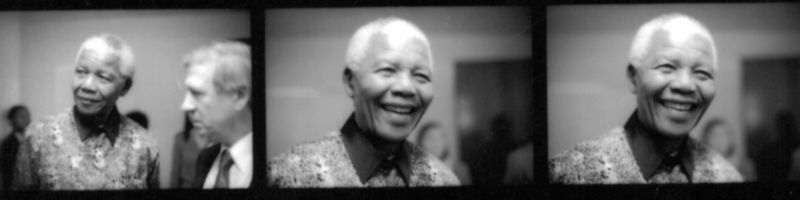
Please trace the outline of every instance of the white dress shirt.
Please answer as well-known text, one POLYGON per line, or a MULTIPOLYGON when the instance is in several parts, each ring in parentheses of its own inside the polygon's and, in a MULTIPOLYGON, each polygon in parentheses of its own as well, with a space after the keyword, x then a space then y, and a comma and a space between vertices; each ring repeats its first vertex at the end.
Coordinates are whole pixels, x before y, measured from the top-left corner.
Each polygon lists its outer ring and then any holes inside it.
POLYGON ((234 163, 229 170, 229 183, 228 188, 232 189, 237 188, 248 188, 251 181, 253 172, 252 132, 251 132, 241 138, 230 147, 222 145, 209 172, 206 177, 203 187, 205 189, 213 189, 216 183, 218 174, 220 169, 220 162, 221 154, 224 150, 229 149, 231 157, 234 163))

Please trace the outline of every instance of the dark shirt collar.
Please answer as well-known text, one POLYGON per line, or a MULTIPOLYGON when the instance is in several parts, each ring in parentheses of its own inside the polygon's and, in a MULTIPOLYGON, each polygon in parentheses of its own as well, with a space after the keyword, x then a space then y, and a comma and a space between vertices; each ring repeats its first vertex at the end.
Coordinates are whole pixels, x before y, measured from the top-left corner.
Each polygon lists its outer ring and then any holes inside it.
POLYGON ((683 138, 677 152, 663 152, 656 146, 659 142, 655 130, 654 130, 643 125, 638 118, 636 110, 627 121, 624 128, 628 142, 637 164, 645 180, 649 180, 657 173, 659 168, 664 167, 670 167, 677 164, 680 165, 681 172, 685 175, 690 182, 692 182, 692 176, 694 168, 693 157, 692 151, 690 150, 689 137, 688 135, 683 138))
POLYGON ((101 133, 105 133, 105 135, 110 141, 113 146, 118 135, 120 126, 121 117, 115 105, 109 116, 105 119, 99 119, 93 116, 84 115, 78 112, 78 108, 73 106, 73 115, 75 119, 77 127, 77 131, 80 131, 79 135, 84 135, 87 137, 81 138, 81 141, 100 135, 101 133))
POLYGON ((362 183, 366 183, 370 178, 380 171, 382 162, 387 161, 396 166, 407 187, 409 184, 409 180, 411 169, 409 160, 407 143, 404 141, 400 148, 394 153, 382 153, 372 145, 377 138, 372 138, 370 133, 364 132, 357 124, 353 114, 352 114, 340 130, 344 146, 349 156, 359 178, 362 183))

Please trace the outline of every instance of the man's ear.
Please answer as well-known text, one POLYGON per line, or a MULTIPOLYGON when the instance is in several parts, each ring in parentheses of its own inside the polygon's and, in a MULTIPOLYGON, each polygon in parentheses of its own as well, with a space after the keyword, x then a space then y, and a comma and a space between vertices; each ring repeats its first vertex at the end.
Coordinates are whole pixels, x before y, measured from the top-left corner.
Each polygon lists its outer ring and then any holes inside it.
POLYGON ((237 110, 240 110, 249 107, 249 105, 251 97, 251 88, 247 86, 243 86, 236 90, 236 97, 237 97, 234 105, 237 110))
POLYGON ((352 98, 353 98, 354 94, 353 93, 354 87, 351 81, 353 78, 353 73, 348 66, 345 66, 344 72, 343 73, 342 80, 345 86, 345 91, 347 95, 348 96, 352 98))
POLYGON ((636 94, 636 69, 629 63, 627 67, 626 73, 627 75, 629 90, 634 94, 636 94))
POLYGON ((133 84, 133 80, 130 76, 129 78, 126 78, 122 89, 120 97, 121 96, 125 96, 132 86, 133 84))

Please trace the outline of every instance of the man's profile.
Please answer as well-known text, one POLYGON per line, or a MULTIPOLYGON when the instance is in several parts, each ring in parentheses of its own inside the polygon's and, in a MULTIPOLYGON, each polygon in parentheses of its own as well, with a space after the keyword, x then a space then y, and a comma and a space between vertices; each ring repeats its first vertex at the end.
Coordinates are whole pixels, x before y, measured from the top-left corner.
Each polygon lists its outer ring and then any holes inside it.
POLYGON ((251 64, 250 47, 242 42, 230 41, 219 41, 195 50, 184 58, 184 66, 186 70, 186 76, 183 82, 187 90, 181 107, 195 127, 207 133, 209 142, 216 144, 202 150, 197 157, 194 180, 192 184, 193 188, 215 189, 248 188, 252 180, 253 168, 252 139, 252 113, 250 105, 252 87, 251 82, 251 64))

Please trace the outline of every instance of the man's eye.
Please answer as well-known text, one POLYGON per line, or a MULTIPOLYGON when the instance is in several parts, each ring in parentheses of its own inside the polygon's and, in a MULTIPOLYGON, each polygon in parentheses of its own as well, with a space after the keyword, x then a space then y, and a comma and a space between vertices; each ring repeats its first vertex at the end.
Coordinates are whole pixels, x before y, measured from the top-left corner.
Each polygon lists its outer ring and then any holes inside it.
POLYGON ((713 79, 713 75, 710 73, 706 71, 700 70, 696 70, 694 73, 698 75, 701 79, 702 80, 713 79))
POLYGON ((385 68, 381 68, 377 70, 377 73, 384 75, 391 75, 395 73, 397 71, 393 68, 389 67, 383 67, 385 68))
POLYGON ((200 97, 202 94, 202 92, 195 90, 190 89, 189 91, 192 96, 196 97, 200 97))
POLYGON ((426 74, 421 73, 417 73, 413 76, 416 77, 418 79, 419 79, 425 82, 430 82, 431 80, 430 76, 429 76, 426 74))
POLYGON ((655 69, 659 70, 663 72, 671 72, 676 70, 677 69, 673 66, 668 64, 663 64, 665 65, 660 65, 655 68, 655 69))
POLYGON ((111 76, 105 75, 103 74, 99 74, 98 77, 103 80, 106 81, 110 82, 113 81, 113 77, 112 79, 111 76))

